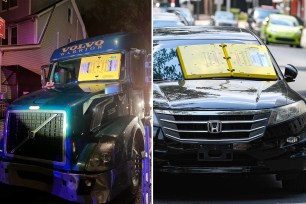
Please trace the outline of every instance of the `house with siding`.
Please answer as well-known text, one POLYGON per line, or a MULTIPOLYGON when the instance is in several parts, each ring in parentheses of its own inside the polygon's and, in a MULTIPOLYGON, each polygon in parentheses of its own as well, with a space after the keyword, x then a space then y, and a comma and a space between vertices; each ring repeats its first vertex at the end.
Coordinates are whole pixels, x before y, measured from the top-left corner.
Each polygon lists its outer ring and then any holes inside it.
MULTIPOLYGON (((0 41, 0 52, 1 78, 0 89, 2 93, 6 93, 7 99, 16 99, 20 94, 30 92, 34 89, 40 88, 40 80, 34 82, 30 79, 22 76, 24 75, 29 76, 28 70, 36 75, 40 75, 41 66, 49 63, 50 56, 54 50, 72 41, 83 39, 87 37, 87 33, 75 0, 2 0, 0 3, 0 15, 6 22, 6 38, 0 41), (20 79, 25 78, 20 84, 26 84, 26 81, 33 83, 27 90, 20 91, 21 86, 17 83, 20 79), (19 80, 16 79, 19 74, 19 80)), ((37 78, 33 76, 33 80, 37 78)))

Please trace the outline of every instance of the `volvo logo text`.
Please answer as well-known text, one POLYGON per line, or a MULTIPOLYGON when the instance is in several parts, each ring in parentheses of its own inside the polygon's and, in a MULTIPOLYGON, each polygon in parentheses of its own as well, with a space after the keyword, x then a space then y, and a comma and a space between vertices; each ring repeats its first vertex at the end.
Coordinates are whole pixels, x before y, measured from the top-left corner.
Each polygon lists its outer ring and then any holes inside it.
POLYGON ((207 126, 209 134, 210 133, 218 133, 222 132, 222 125, 221 121, 217 120, 211 120, 213 121, 208 121, 207 126))

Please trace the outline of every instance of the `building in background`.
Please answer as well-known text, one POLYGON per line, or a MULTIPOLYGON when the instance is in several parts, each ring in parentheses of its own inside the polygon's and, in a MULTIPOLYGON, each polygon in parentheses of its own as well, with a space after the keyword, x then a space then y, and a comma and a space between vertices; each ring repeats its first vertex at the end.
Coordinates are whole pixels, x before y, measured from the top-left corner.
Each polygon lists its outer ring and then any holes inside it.
POLYGON ((296 16, 305 22, 306 22, 305 9, 306 0, 291 0, 291 7, 290 11, 291 10, 290 14, 296 16))
MULTIPOLYGON (((22 77, 21 72, 26 73, 25 69, 40 75, 40 69, 42 65, 49 64, 49 60, 51 55, 54 50, 72 41, 83 39, 87 37, 86 30, 77 6, 74 0, 1 0, 0 5, 0 15, 6 22, 6 38, 0 41, 0 62, 2 67, 0 89, 2 93, 6 93, 7 98, 11 100, 15 99, 22 94, 33 91, 40 87, 40 80, 31 81, 28 77, 22 77), (20 84, 24 84, 26 88, 21 91, 20 84), (31 86, 28 85, 30 80, 31 86), (18 80, 16 75, 19 75, 18 80)), ((33 76, 33 80, 38 78, 33 76)))

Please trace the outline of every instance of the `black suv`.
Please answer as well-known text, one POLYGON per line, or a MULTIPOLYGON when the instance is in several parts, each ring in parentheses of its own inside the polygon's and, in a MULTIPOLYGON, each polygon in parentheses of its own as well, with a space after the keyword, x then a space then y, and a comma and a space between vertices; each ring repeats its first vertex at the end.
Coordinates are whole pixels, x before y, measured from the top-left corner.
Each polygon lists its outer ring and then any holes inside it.
MULTIPOLYGON (((306 108, 304 99, 289 87, 287 82, 293 82, 297 75, 297 69, 291 65, 286 66, 284 76, 270 52, 263 43, 255 34, 243 29, 219 27, 181 27, 179 28, 163 28, 154 30, 153 76, 154 80, 153 90, 154 126, 154 169, 160 172, 183 173, 257 173, 276 174, 278 179, 282 180, 283 187, 289 190, 306 190, 306 137, 306 108), (225 47, 225 45, 248 45, 265 49, 270 61, 275 78, 256 77, 263 67, 258 66, 253 75, 229 75, 219 76, 197 75, 190 77, 186 77, 186 70, 200 62, 190 58, 183 60, 181 49, 188 47, 205 51, 202 47, 207 45, 225 47), (192 62, 185 63, 188 59, 192 62)), ((231 66, 233 72, 237 68, 233 62, 231 66)), ((185 55, 193 56, 194 52, 185 55)))

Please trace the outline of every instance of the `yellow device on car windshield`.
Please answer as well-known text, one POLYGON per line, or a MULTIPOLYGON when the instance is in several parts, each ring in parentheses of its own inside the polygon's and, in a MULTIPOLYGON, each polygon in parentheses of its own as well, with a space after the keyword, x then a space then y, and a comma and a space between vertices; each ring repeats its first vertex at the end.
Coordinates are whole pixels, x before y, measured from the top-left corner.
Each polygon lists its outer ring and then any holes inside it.
POLYGON ((179 46, 177 49, 178 56, 180 61, 184 76, 187 79, 203 78, 222 77, 256 78, 261 79, 272 79, 276 80, 277 76, 268 52, 267 48, 262 45, 231 44, 210 44, 208 45, 201 45, 179 46))

